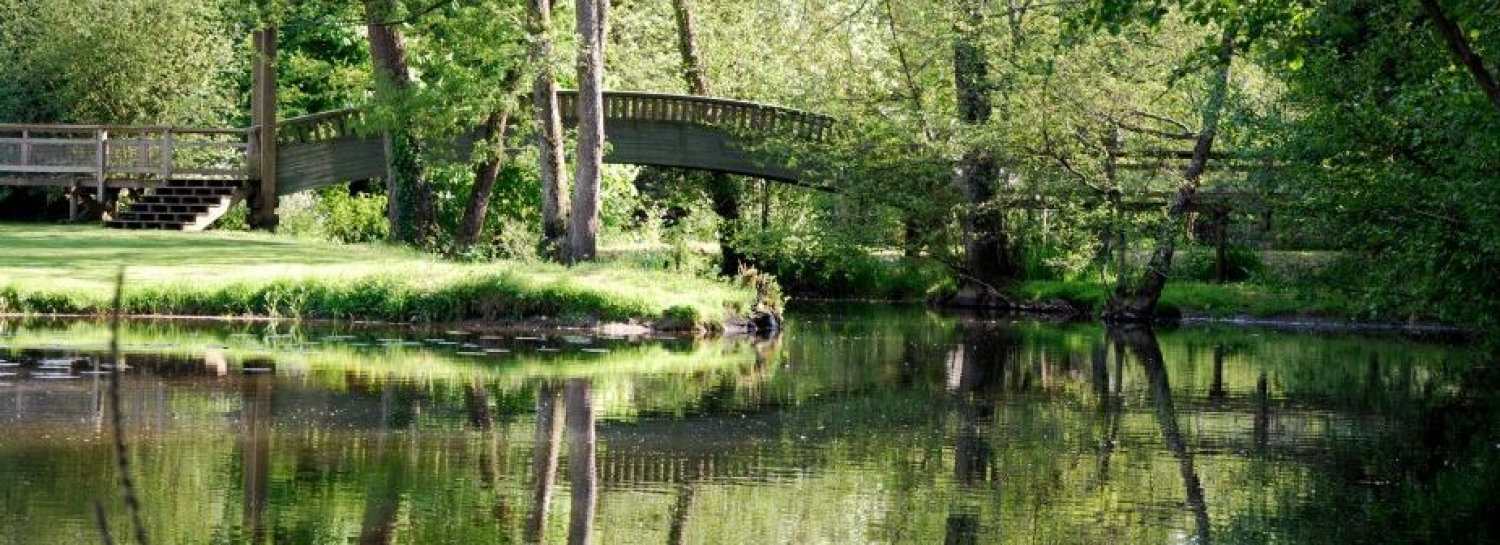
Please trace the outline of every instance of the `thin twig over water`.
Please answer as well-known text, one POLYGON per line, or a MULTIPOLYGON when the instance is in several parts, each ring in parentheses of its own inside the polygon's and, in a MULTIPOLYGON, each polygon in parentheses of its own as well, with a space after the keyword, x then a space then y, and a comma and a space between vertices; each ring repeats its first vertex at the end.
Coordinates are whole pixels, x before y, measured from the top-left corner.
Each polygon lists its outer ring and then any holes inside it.
MULTIPOLYGON (((137 542, 142 545, 150 544, 141 515, 140 503, 130 472, 130 462, 124 434, 123 413, 120 407, 120 374, 123 364, 120 357, 119 336, 123 302, 123 285, 125 270, 123 267, 118 271, 111 314, 111 326, 110 357, 112 361, 109 387, 111 422, 114 435, 117 469, 119 473, 124 501, 131 516, 137 542)), ((105 542, 110 542, 107 532, 105 542)))

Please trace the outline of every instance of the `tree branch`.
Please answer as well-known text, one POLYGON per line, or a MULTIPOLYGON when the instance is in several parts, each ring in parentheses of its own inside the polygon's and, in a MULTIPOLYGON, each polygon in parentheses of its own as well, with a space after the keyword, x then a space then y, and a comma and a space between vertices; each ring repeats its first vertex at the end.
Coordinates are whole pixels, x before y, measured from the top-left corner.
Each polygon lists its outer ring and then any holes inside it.
POLYGON ((1465 34, 1455 21, 1448 17, 1436 0, 1419 0, 1427 16, 1432 21, 1438 32, 1452 53, 1468 69, 1475 81, 1498 111, 1500 108, 1500 84, 1497 84, 1496 77, 1486 68, 1482 59, 1472 49, 1465 34))

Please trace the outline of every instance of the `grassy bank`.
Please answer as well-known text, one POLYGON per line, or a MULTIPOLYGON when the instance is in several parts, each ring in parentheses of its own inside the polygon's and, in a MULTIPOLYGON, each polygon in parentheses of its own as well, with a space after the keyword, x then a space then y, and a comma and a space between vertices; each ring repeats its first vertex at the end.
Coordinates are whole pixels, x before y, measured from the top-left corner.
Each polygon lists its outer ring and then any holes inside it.
MULTIPOLYGON (((1324 287, 1238 283, 1221 284, 1192 281, 1170 281, 1163 292, 1160 305, 1163 312, 1215 317, 1246 316, 1261 318, 1320 318, 1344 320, 1370 319, 1369 313, 1357 300, 1324 287)), ((1029 281, 1018 287, 1015 294, 1023 300, 1032 301, 1063 300, 1091 314, 1097 314, 1104 306, 1110 288, 1096 282, 1074 281, 1029 281)))
POLYGON ((692 324, 715 329, 751 302, 754 293, 740 286, 620 263, 594 264, 571 268, 542 263, 506 261, 476 264, 446 262, 411 250, 380 245, 343 245, 253 233, 231 232, 178 233, 106 230, 98 227, 0 224, 0 313, 106 313, 117 269, 127 267, 124 309, 127 313, 215 316, 254 316, 401 321, 512 320, 551 319, 574 323, 635 320, 675 326, 692 324))

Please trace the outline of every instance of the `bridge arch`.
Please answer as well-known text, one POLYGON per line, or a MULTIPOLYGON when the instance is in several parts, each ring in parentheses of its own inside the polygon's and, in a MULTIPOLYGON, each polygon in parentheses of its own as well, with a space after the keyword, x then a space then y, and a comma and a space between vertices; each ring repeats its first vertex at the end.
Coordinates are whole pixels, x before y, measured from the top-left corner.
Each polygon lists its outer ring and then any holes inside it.
MULTIPOLYGON (((752 151, 750 143, 760 136, 780 136, 815 142, 826 138, 834 121, 828 116, 750 102, 698 96, 637 92, 605 92, 604 97, 605 132, 608 146, 604 163, 682 168, 745 175, 805 186, 802 174, 796 167, 752 151)), ((284 195, 351 180, 378 178, 385 175, 385 147, 380 136, 356 130, 361 125, 358 110, 341 110, 288 119, 278 124, 278 193, 284 195)), ((577 91, 560 91, 559 106, 565 125, 576 125, 577 91)), ((461 153, 473 145, 472 135, 459 138, 456 146, 461 153)))

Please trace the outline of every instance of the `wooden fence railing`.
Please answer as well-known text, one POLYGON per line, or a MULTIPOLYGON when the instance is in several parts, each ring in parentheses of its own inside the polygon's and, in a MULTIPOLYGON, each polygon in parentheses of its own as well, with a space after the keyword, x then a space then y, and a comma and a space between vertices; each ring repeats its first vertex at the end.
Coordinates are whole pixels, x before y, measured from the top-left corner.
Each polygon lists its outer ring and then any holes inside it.
MULTIPOLYGON (((720 127, 732 130, 754 131, 773 134, 785 134, 812 139, 822 139, 833 124, 832 118, 803 111, 728 99, 639 92, 606 92, 604 96, 605 118, 681 122, 720 127)), ((278 124, 278 143, 288 145, 307 144, 362 135, 365 120, 360 110, 351 108, 318 113, 287 119, 278 124)), ((565 119, 576 119, 578 95, 576 91, 558 91, 559 109, 565 119)))
POLYGON ((123 127, 116 126, 0 124, 0 185, 98 185, 101 194, 105 184, 116 181, 128 181, 138 185, 165 181, 173 177, 189 177, 243 179, 249 177, 248 159, 252 129, 183 128, 160 126, 123 127))

